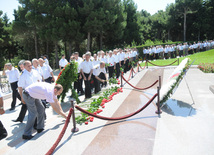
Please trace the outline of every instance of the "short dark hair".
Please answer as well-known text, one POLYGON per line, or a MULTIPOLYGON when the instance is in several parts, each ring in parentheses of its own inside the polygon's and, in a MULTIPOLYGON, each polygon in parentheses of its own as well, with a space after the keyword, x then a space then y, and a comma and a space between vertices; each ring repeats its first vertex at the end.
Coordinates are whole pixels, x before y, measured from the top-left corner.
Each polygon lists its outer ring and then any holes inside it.
POLYGON ((64 87, 60 84, 58 84, 54 86, 54 90, 55 89, 58 91, 62 89, 64 87))
POLYGON ((79 55, 79 52, 74 52, 74 55, 79 55))

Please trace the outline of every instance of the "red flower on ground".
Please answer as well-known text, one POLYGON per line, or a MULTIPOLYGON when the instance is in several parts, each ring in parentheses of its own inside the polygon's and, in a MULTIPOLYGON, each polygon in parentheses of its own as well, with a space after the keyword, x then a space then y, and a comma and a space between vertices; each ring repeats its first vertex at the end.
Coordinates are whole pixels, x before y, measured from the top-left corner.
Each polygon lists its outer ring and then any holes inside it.
POLYGON ((88 122, 85 122, 85 125, 88 125, 88 122))

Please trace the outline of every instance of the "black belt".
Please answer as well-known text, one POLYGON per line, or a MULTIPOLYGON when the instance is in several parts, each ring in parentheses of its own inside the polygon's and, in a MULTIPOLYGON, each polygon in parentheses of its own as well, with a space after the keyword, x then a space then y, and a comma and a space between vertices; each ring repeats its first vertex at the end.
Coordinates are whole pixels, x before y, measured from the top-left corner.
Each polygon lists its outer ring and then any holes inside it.
POLYGON ((25 90, 22 92, 26 95, 30 96, 28 92, 25 90))

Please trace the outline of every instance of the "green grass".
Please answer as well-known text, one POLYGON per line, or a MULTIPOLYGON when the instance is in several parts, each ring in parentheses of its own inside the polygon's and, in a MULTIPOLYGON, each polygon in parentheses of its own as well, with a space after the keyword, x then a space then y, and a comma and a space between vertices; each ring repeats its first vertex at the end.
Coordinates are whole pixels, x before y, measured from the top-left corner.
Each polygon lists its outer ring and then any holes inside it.
MULTIPOLYGON (((180 62, 184 59, 186 58, 190 58, 191 59, 190 63, 192 63, 195 59, 195 63, 194 61, 193 65, 199 65, 201 63, 214 63, 214 49, 204 52, 197 53, 184 57, 179 58, 179 62, 180 62)), ((177 58, 173 58, 173 59, 160 60, 152 61, 151 62, 157 65, 166 65, 171 63, 175 61, 176 59, 177 61, 177 58)), ((178 64, 177 62, 172 65, 176 66, 178 65, 178 64)), ((145 64, 146 63, 141 63, 141 66, 144 66, 145 64)), ((153 66, 154 65, 148 64, 149 66, 153 66)))

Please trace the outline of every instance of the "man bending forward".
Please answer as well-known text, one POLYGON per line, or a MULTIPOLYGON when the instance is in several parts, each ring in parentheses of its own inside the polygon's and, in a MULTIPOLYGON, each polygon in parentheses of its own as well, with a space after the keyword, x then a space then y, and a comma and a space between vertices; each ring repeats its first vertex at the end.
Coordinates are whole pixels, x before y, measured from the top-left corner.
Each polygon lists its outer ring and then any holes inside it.
POLYGON ((65 113, 63 111, 56 96, 62 94, 63 88, 60 84, 56 85, 55 86, 45 82, 37 82, 39 83, 34 83, 27 87, 26 88, 23 93, 23 98, 26 103, 27 107, 29 113, 27 122, 25 130, 23 135, 23 139, 29 139, 33 138, 32 134, 32 130, 34 125, 35 118, 37 117, 37 132, 39 133, 43 131, 44 129, 44 107, 42 103, 41 102, 42 99, 46 99, 50 104, 54 110, 55 111, 59 114, 65 118, 67 117, 65 113))

